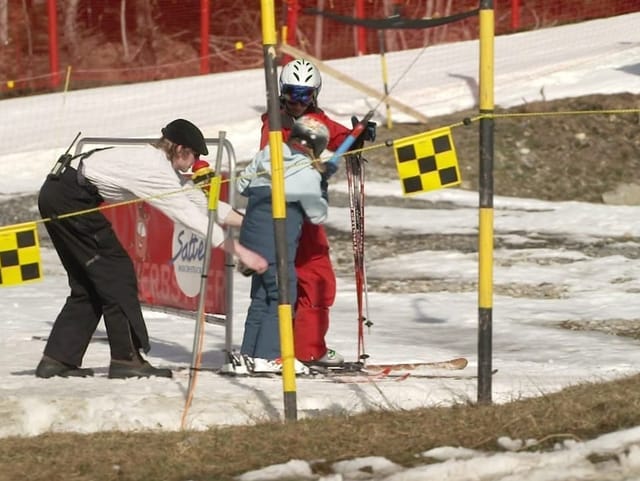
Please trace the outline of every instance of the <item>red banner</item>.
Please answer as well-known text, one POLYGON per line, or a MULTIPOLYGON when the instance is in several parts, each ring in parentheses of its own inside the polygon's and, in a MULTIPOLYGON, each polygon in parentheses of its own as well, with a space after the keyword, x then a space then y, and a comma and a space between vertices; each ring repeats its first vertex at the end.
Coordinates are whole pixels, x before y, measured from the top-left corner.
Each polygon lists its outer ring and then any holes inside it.
MULTIPOLYGON (((140 301, 153 306, 181 309, 192 311, 197 311, 202 269, 205 250, 205 241, 190 230, 174 222, 158 210, 146 203, 141 202, 105 210, 104 212, 111 222, 118 237, 133 261, 137 273, 140 301)), ((212 253, 207 282, 205 312, 209 314, 226 314, 225 252, 217 247, 212 253)))

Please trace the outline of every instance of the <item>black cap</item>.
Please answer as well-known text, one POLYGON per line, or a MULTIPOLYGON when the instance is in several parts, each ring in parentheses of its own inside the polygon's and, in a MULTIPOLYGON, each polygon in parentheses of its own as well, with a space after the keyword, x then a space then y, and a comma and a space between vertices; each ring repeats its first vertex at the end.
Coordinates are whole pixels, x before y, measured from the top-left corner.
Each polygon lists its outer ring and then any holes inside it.
POLYGON ((190 148, 197 153, 201 155, 208 155, 208 149, 205 142, 204 137, 200 129, 190 122, 184 119, 176 119, 165 126, 161 131, 163 136, 175 144, 182 145, 190 148))

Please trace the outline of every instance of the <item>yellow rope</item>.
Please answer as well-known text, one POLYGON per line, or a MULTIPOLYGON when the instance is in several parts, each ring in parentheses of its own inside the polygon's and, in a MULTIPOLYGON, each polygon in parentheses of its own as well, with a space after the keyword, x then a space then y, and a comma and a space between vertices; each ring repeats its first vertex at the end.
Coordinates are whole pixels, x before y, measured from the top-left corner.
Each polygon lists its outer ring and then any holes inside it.
MULTIPOLYGON (((634 108, 632 109, 583 110, 549 112, 498 113, 486 114, 482 114, 472 117, 466 117, 462 121, 453 123, 447 126, 451 129, 462 126, 468 126, 472 123, 482 119, 491 118, 495 119, 506 118, 545 117, 592 115, 610 115, 633 114, 640 114, 640 109, 634 108)), ((14 224, 0 226, 0 233, 6 230, 15 230, 15 229, 29 226, 33 224, 49 222, 58 219, 62 219, 95 212, 173 195, 190 189, 181 189, 176 191, 162 193, 152 196, 114 203, 109 204, 105 204, 95 208, 72 212, 60 215, 55 218, 46 218, 14 224)), ((347 152, 343 156, 366 152, 381 148, 389 147, 393 145, 393 140, 391 139, 382 143, 374 144, 347 152)), ((229 179, 225 179, 220 182, 224 183, 237 180, 241 178, 254 178, 267 173, 244 176, 237 176, 229 179)), ((305 162, 299 162, 295 165, 311 165, 312 161, 305 162)), ((191 189, 200 189, 200 186, 196 186, 191 189)))
MULTIPOLYGON (((33 224, 34 223, 39 224, 72 217, 106 210, 126 205, 134 204, 154 199, 161 198, 191 190, 201 189, 198 185, 193 187, 158 194, 151 196, 113 203, 104 204, 98 207, 71 212, 59 215, 54 218, 50 217, 10 225, 0 226, 0 232, 7 230, 12 230, 33 224)), ((223 181, 228 183, 228 180, 223 181)))

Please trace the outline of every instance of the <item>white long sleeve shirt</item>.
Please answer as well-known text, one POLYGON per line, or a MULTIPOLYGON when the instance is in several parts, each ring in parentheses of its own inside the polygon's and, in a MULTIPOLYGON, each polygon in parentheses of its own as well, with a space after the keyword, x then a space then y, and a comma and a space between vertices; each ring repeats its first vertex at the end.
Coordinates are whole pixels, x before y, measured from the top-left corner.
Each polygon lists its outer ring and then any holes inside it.
MULTIPOLYGON (((194 184, 189 180, 185 180, 172 166, 164 152, 150 145, 132 147, 117 147, 95 152, 83 161, 82 173, 98 190, 105 202, 112 203, 136 199, 143 199, 170 218, 206 238, 208 225, 208 200, 200 189, 194 188, 194 184)), ((212 238, 212 247, 218 247, 224 240, 224 231, 219 225, 215 225, 212 238)), ((218 219, 225 219, 232 208, 229 204, 221 201, 218 204, 218 219)))

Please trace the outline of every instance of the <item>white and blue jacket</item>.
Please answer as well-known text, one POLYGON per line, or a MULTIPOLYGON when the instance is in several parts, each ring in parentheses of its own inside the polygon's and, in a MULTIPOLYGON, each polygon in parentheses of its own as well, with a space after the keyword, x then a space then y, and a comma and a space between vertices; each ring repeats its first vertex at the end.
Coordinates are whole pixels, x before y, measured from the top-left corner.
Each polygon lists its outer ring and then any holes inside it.
MULTIPOLYGON (((271 263, 275 262, 275 242, 273 229, 271 159, 269 145, 257 154, 249 165, 245 168, 237 182, 237 188, 240 193, 248 198, 247 208, 240 232, 240 244, 259 253, 271 263)), ((283 143, 283 158, 285 185, 287 240, 289 252, 295 253, 302 224, 306 216, 312 223, 319 224, 326 220, 328 212, 328 203, 322 196, 320 185, 321 175, 312 165, 309 157, 283 143)))

